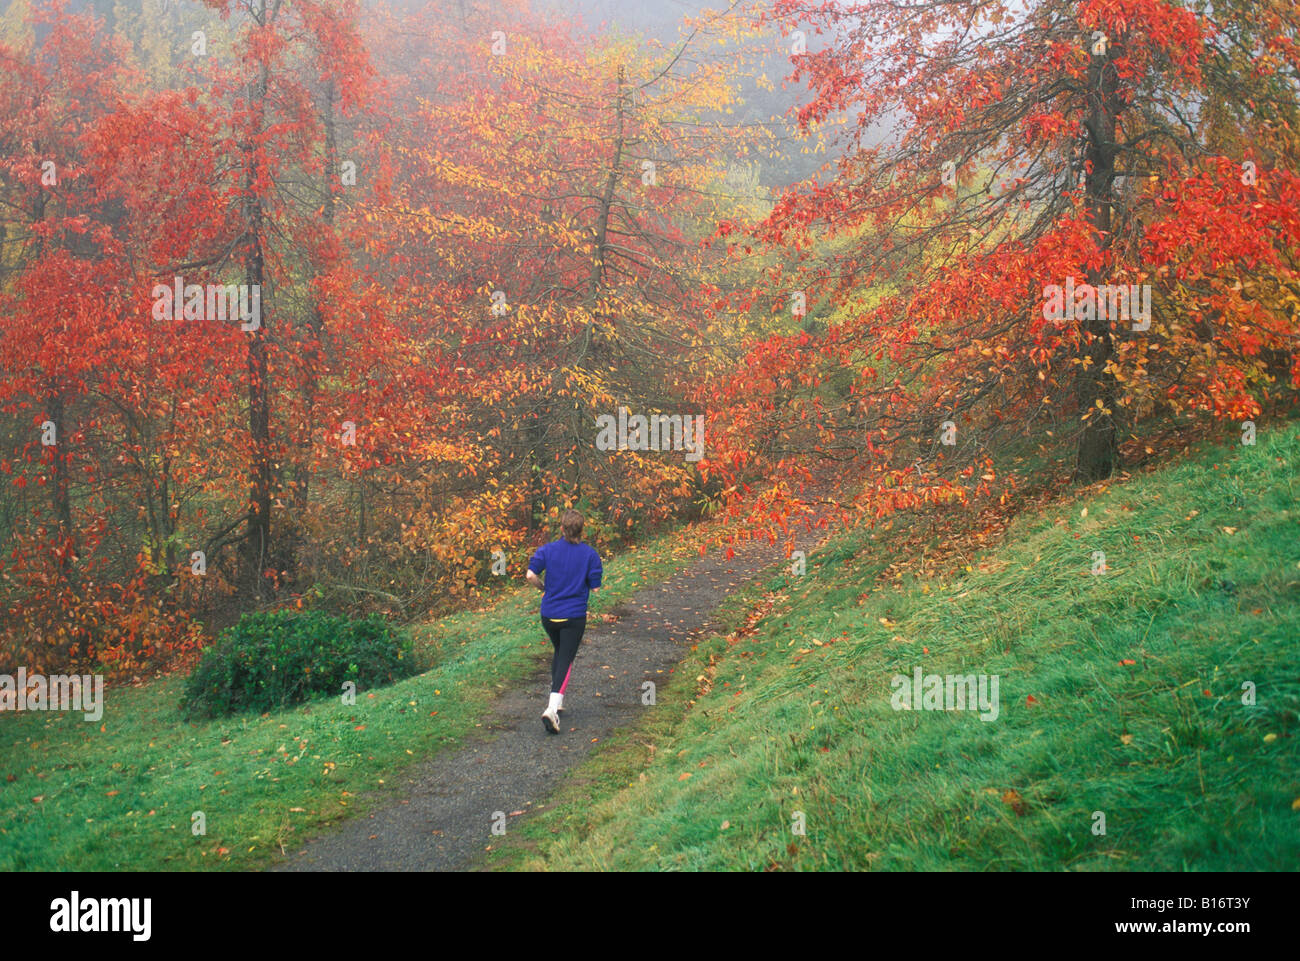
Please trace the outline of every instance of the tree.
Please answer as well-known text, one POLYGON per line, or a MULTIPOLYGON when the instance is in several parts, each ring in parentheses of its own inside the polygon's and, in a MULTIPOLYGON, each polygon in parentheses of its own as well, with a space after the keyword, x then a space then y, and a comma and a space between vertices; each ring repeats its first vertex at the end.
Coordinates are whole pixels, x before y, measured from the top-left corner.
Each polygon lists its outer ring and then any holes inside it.
MULTIPOLYGON (((1074 477, 1084 482, 1110 476, 1125 438, 1140 438, 1151 407, 1237 418, 1257 414, 1273 383, 1259 358, 1265 352, 1296 377, 1296 320, 1285 305, 1242 294, 1257 283, 1295 284, 1296 219, 1289 211, 1298 184, 1294 165, 1252 162, 1259 176, 1246 178, 1244 149, 1256 129, 1277 142, 1295 98, 1296 20, 1272 4, 1261 23, 1231 5, 1211 15, 1189 4, 1159 0, 1046 1, 1023 5, 946 2, 813 5, 783 0, 774 9, 783 25, 828 37, 825 47, 793 57, 794 73, 811 91, 798 116, 804 126, 846 119, 841 155, 828 177, 787 192, 750 236, 795 253, 799 264, 770 278, 763 291, 773 302, 804 288, 837 311, 836 322, 811 350, 774 358, 786 382, 803 379, 823 387, 796 415, 816 424, 798 464, 843 445, 865 453, 878 503, 949 497, 939 476, 955 455, 991 481, 989 443, 1000 431, 1059 432, 1063 416, 1075 424, 1074 477), (1100 285, 1139 296, 1124 317, 1098 310, 1100 285), (945 420, 968 441, 945 453, 935 434, 945 420), (1051 289, 1076 287, 1076 299, 1054 316, 1051 289), (847 404, 829 387, 851 375, 847 404), (1149 293, 1150 327, 1139 313, 1149 293), (899 440, 919 440, 921 457, 899 440)), ((770 398, 771 383, 760 381, 753 399, 770 398)))

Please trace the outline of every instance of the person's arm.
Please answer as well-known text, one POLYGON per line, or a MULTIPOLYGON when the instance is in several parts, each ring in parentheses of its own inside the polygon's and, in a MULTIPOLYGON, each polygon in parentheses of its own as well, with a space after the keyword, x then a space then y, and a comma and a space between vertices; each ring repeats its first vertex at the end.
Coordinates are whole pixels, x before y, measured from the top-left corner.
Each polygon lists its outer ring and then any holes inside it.
POLYGON ((545 586, 540 575, 545 569, 545 554, 543 545, 531 557, 525 575, 527 582, 538 589, 544 592, 545 586))
POLYGON ((588 579, 588 589, 594 591, 601 589, 603 576, 603 566, 599 556, 593 549, 592 555, 593 559, 593 563, 589 566, 588 579))

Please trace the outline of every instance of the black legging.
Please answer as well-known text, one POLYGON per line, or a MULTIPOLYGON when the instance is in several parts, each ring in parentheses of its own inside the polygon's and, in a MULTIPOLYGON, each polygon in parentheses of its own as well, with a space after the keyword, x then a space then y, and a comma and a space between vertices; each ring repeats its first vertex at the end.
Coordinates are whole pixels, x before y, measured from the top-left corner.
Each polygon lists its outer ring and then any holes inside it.
POLYGON ((545 617, 541 618, 543 626, 554 648, 551 692, 563 694, 566 687, 570 670, 583 636, 586 621, 585 617, 570 618, 560 623, 553 623, 545 617))

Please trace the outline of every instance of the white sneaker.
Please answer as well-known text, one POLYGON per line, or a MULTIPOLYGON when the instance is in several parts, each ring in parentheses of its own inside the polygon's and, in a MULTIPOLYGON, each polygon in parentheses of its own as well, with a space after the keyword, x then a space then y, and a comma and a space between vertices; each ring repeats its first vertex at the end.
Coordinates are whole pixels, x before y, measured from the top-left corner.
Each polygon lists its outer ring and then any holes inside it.
POLYGON ((560 728, 558 715, 554 709, 549 708, 542 715, 543 724, 548 733, 555 734, 560 733, 560 728))

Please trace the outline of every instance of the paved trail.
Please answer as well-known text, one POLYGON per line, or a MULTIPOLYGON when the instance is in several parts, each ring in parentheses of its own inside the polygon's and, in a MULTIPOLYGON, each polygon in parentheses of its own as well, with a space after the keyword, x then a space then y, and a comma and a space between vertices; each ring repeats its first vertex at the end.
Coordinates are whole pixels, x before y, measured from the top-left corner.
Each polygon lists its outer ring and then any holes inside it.
MULTIPOLYGON (((271 870, 320 871, 384 870, 397 871, 469 870, 493 838, 491 830, 493 812, 525 812, 507 818, 508 828, 546 799, 566 771, 581 761, 594 744, 653 708, 641 705, 643 681, 663 682, 695 638, 705 632, 720 601, 757 573, 783 559, 782 549, 765 543, 743 546, 730 561, 718 550, 663 583, 642 590, 610 612, 621 615, 615 623, 590 622, 576 659, 567 694, 560 736, 545 733, 540 718, 549 688, 549 666, 492 702, 479 735, 427 762, 409 767, 400 775, 404 800, 342 825, 335 833, 312 840, 271 870)), ((806 551, 821 534, 800 532, 799 546, 806 551)))

